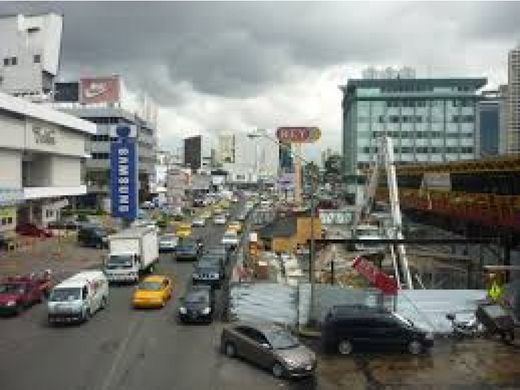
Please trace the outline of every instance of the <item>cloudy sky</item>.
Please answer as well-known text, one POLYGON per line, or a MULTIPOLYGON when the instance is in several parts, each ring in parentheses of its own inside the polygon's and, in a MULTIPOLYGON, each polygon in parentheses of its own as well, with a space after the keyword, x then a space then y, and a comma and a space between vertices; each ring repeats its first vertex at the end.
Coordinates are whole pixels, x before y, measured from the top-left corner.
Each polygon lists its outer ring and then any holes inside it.
POLYGON ((172 148, 185 135, 214 133, 221 129, 250 130, 256 128, 275 128, 282 125, 318 125, 323 131, 322 141, 307 151, 315 158, 317 149, 331 147, 339 151, 341 142, 341 94, 337 86, 360 76, 362 68, 409 65, 415 68, 419 77, 487 76, 492 87, 507 80, 507 51, 520 42, 520 3, 493 2, 428 3, 422 2, 332 2, 245 3, 231 2, 162 3, 136 2, 0 3, 0 14, 54 11, 64 14, 65 22, 62 57, 62 79, 75 79, 81 74, 103 75, 117 73, 122 75, 129 90, 135 93, 146 92, 161 106, 159 128, 161 145, 172 148))

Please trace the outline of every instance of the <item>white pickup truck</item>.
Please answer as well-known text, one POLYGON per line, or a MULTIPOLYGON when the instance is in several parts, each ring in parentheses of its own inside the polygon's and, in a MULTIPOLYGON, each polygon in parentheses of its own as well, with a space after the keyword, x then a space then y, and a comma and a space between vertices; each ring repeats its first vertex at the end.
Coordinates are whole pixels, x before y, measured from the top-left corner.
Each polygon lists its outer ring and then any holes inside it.
POLYGON ((104 270, 107 277, 110 282, 130 282, 137 283, 139 279, 139 274, 146 271, 152 272, 155 264, 159 258, 157 230, 155 227, 132 227, 124 230, 116 234, 109 236, 109 254, 106 260, 104 270))

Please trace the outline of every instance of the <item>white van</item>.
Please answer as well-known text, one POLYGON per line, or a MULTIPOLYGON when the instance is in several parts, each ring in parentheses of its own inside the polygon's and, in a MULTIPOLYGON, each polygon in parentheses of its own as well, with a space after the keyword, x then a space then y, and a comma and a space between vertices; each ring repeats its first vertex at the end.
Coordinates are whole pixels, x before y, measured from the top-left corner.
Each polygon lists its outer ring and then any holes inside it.
POLYGON ((102 271, 96 270, 90 271, 83 271, 65 280, 54 287, 51 292, 48 301, 48 320, 50 324, 61 322, 71 322, 75 321, 84 322, 88 321, 93 314, 107 306, 109 293, 108 280, 102 271))

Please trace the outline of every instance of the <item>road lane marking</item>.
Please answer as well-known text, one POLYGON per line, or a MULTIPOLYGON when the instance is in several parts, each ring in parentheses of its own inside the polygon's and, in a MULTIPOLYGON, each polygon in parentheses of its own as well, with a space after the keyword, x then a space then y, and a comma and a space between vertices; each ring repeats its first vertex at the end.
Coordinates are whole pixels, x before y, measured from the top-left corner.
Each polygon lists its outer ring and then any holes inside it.
POLYGON ((107 390, 111 387, 116 370, 117 370, 121 360, 125 354, 127 350, 128 345, 137 326, 142 320, 142 317, 141 317, 135 321, 129 326, 128 331, 115 357, 112 362, 110 369, 100 389, 101 390, 107 390))

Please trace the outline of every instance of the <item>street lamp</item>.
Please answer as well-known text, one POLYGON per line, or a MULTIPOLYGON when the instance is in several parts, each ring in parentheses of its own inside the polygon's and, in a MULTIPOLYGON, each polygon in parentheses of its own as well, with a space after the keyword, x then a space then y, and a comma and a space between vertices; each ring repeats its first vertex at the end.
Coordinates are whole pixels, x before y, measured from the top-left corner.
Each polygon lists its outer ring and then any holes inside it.
MULTIPOLYGON (((311 198, 311 234, 309 266, 309 277, 311 288, 311 298, 309 316, 310 323, 311 322, 318 319, 315 318, 316 308, 315 279, 315 237, 314 230, 315 214, 317 185, 317 178, 313 173, 311 176, 312 181, 311 198)), ((265 138, 276 144, 282 148, 288 148, 292 155, 306 165, 310 163, 309 161, 294 151, 286 145, 282 143, 276 138, 269 135, 264 131, 257 130, 256 132, 247 133, 248 138, 252 139, 259 138, 265 138)))

